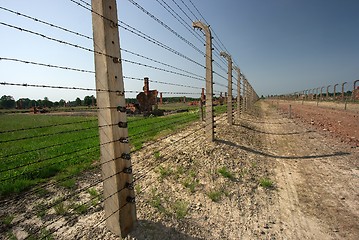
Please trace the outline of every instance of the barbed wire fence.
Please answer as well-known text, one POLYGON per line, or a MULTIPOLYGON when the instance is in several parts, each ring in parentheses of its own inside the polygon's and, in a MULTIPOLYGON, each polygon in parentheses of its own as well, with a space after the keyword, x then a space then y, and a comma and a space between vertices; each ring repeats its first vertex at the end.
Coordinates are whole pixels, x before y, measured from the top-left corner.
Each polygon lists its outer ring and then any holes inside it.
MULTIPOLYGON (((6 80, 0 82, 0 86, 42 90, 43 94, 51 90, 61 91, 65 94, 69 92, 83 92, 97 96, 97 104, 91 108, 97 111, 97 117, 93 114, 63 115, 64 109, 51 108, 51 114, 20 114, 27 111, 6 111, 1 117, 3 126, 0 130, 1 159, 0 163, 1 201, 0 213, 2 220, 1 231, 10 239, 15 236, 24 239, 48 239, 53 236, 62 236, 69 226, 78 224, 82 215, 100 211, 99 219, 93 229, 102 224, 118 236, 125 236, 136 226, 136 205, 135 186, 157 168, 170 159, 171 154, 180 148, 176 144, 186 140, 189 145, 203 140, 204 132, 209 129, 214 133, 215 121, 223 121, 226 117, 229 124, 233 121, 233 112, 239 118, 242 113, 250 111, 258 96, 238 66, 236 77, 231 75, 232 58, 223 58, 223 53, 230 55, 223 43, 214 31, 209 27, 214 36, 210 54, 202 49, 203 44, 208 44, 203 35, 193 28, 192 23, 200 18, 205 26, 210 26, 193 2, 156 0, 160 8, 181 25, 175 28, 134 0, 128 0, 129 4, 151 19, 154 28, 163 30, 183 48, 171 47, 172 43, 159 40, 154 36, 117 18, 116 1, 93 1, 93 5, 84 0, 69 0, 69 6, 93 17, 94 37, 17 10, 0 5, 0 11, 26 21, 27 25, 23 26, 1 19, 0 26, 6 31, 20 32, 25 40, 29 36, 78 52, 95 55, 95 69, 35 60, 30 57, 0 56, 0 64, 11 64, 47 74, 48 71, 80 74, 90 82, 85 85, 93 86, 96 78, 96 87, 86 87, 74 84, 63 84, 51 79, 40 82, 30 77, 18 81, 6 80), (179 113, 158 117, 127 116, 125 95, 141 94, 138 85, 144 81, 143 76, 127 75, 127 68, 140 69, 147 72, 148 82, 165 90, 160 92, 164 99, 175 96, 190 99, 194 106, 186 112, 177 111, 177 105, 172 110, 179 113), (161 55, 147 56, 140 51, 121 48, 119 44, 118 31, 124 31, 143 43, 159 49, 180 62, 184 62, 183 67, 170 63, 161 55), (147 153, 141 159, 155 157, 154 161, 138 168, 132 166, 132 155, 140 150, 147 153), (194 121, 200 121, 173 141, 166 141, 194 121), (208 65, 204 64, 203 57, 214 65, 208 76, 203 76, 203 70, 208 70, 208 65), (211 95, 201 93, 209 81, 212 89, 211 95), (69 40, 68 34, 88 43, 79 44, 69 40), (51 30, 46 33, 36 30, 40 24, 51 30), (203 103, 205 111, 202 122, 198 111, 203 103), (173 131, 151 141, 156 135, 165 130, 173 131), (63 38, 51 35, 56 29, 63 38), (83 173, 89 175, 87 182, 82 179, 83 173), (215 114, 208 119, 214 105, 215 114), (159 141, 167 143, 157 147, 159 141), (124 88, 128 83, 133 89, 124 88), (155 156, 160 152, 161 158, 155 156), (97 175, 102 168, 101 176, 97 175), (93 44, 94 48, 87 46, 93 44)), ((80 238, 90 233, 78 231, 76 237, 80 238)), ((37 49, 37 54, 42 54, 41 49, 37 49)))
POLYGON ((306 104, 316 105, 318 107, 333 107, 346 110, 350 109, 357 110, 356 106, 359 99, 359 89, 358 84, 359 80, 355 80, 353 81, 349 81, 308 89, 286 94, 271 96, 270 99, 278 101, 280 100, 293 102, 293 103, 305 105, 306 104))

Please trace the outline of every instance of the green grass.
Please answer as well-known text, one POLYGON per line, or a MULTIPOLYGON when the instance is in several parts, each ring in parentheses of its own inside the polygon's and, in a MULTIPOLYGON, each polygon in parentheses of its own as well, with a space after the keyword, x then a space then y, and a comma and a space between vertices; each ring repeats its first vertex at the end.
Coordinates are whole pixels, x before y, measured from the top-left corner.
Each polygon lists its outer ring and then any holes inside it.
POLYGON ((224 166, 222 167, 217 170, 222 176, 231 180, 234 180, 235 178, 234 174, 230 172, 227 168, 227 167, 224 166))
POLYGON ((158 173, 160 174, 159 178, 161 182, 164 178, 165 178, 171 175, 173 172, 169 167, 165 167, 159 166, 158 169, 158 173))
POLYGON ((188 178, 186 179, 185 179, 183 183, 184 187, 188 188, 192 194, 193 193, 194 193, 196 188, 199 184, 199 180, 198 179, 196 180, 188 178))
POLYGON ((95 188, 90 188, 89 190, 88 188, 88 193, 89 193, 92 200, 91 199, 92 206, 93 206, 97 205, 100 200, 101 200, 101 196, 95 188))
POLYGON ((159 159, 161 156, 159 151, 155 151, 154 154, 155 159, 159 159))
POLYGON ((78 214, 85 214, 88 210, 88 206, 85 204, 73 203, 75 204, 72 204, 71 208, 78 214))
POLYGON ((261 179, 260 180, 260 186, 267 189, 270 189, 274 187, 274 185, 273 181, 267 178, 263 178, 261 179))
POLYGON ((173 206, 173 208, 175 215, 177 219, 183 219, 186 215, 188 211, 188 203, 182 200, 176 200, 173 206))
MULTIPOLYGON (((87 169, 93 168, 93 163, 99 160, 100 155, 97 117, 73 116, 60 116, 25 114, 0 114, 0 146, 1 150, 0 157, 0 198, 4 197, 10 194, 23 192, 41 183, 45 183, 51 179, 58 181, 61 186, 71 189, 75 187, 76 183, 72 178, 87 169), (6 132, 10 130, 20 130, 18 131, 6 132)), ((128 128, 131 146, 135 149, 140 149, 145 142, 150 141, 186 126, 191 122, 198 120, 198 112, 194 111, 190 111, 161 117, 132 117, 128 118, 128 128)))
POLYGON ((210 191, 212 192, 208 192, 207 195, 213 202, 217 202, 221 199, 222 193, 221 191, 210 191))
POLYGON ((65 215, 67 214, 67 210, 65 206, 64 202, 62 202, 58 203, 58 204, 54 206, 55 213, 58 215, 65 215))
POLYGON ((10 226, 14 218, 14 216, 12 215, 6 215, 5 217, 4 215, 1 219, 1 223, 5 225, 6 226, 10 226))

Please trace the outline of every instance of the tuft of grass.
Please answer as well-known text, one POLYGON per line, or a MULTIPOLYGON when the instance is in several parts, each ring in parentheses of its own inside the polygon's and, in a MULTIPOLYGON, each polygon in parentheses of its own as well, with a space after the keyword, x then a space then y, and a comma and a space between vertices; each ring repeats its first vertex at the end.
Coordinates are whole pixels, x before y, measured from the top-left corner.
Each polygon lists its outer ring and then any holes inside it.
POLYGON ((138 185, 135 185, 135 190, 137 194, 140 194, 142 192, 142 188, 140 184, 136 184, 138 185))
POLYGON ((185 171, 184 167, 181 165, 179 166, 177 166, 177 170, 176 171, 178 175, 182 175, 185 171))
POLYGON ((44 197, 48 195, 49 193, 50 195, 50 191, 44 188, 39 188, 36 192, 36 194, 40 197, 44 197))
POLYGON ((57 204, 54 207, 55 213, 58 215, 65 215, 67 214, 67 210, 65 206, 64 202, 61 202, 57 204))
POLYGON ((223 175, 222 176, 231 180, 234 180, 235 178, 234 174, 230 172, 227 168, 227 167, 224 166, 222 167, 217 170, 219 174, 223 175))
POLYGON ((153 154, 155 158, 156 159, 160 159, 161 157, 161 155, 159 151, 155 151, 153 154))
POLYGON ((41 203, 39 203, 39 204, 35 206, 36 216, 40 218, 43 218, 46 214, 47 208, 45 204, 41 203))
POLYGON ((208 192, 207 195, 213 202, 217 202, 221 199, 222 193, 221 191, 210 191, 212 192, 208 192))
POLYGON ((75 179, 71 178, 72 179, 68 179, 59 183, 59 185, 65 188, 70 189, 74 189, 76 185, 76 183, 75 179))
POLYGON ((96 189, 94 188, 90 188, 89 190, 88 188, 88 193, 90 194, 92 201, 91 199, 92 206, 98 205, 97 204, 100 200, 100 195, 96 189))
POLYGON ((267 178, 263 178, 261 179, 260 180, 260 186, 267 189, 270 189, 274 187, 274 185, 273 181, 267 178))
POLYGON ((17 238, 12 231, 11 231, 7 232, 7 234, 8 240, 17 240, 17 238))
POLYGON ((188 203, 182 200, 178 200, 176 201, 175 202, 173 208, 177 219, 183 219, 186 215, 188 211, 188 203))
POLYGON ((71 204, 73 205, 71 206, 74 211, 78 214, 85 214, 88 210, 88 206, 85 204, 73 203, 75 204, 71 204))
POLYGON ((165 178, 171 175, 172 174, 172 170, 168 167, 165 167, 159 166, 158 171, 160 175, 159 177, 161 181, 165 178))
POLYGON ((159 195, 156 191, 156 189, 152 189, 151 198, 149 204, 153 207, 159 210, 159 212, 167 214, 167 211, 163 205, 162 202, 160 194, 159 195))
POLYGON ((1 223, 8 227, 9 226, 10 226, 14 218, 14 216, 12 215, 7 215, 3 217, 2 216, 1 223))
POLYGON ((195 188, 198 186, 199 182, 199 180, 189 179, 187 178, 183 183, 184 187, 185 187, 189 189, 191 193, 194 193, 195 192, 195 188))

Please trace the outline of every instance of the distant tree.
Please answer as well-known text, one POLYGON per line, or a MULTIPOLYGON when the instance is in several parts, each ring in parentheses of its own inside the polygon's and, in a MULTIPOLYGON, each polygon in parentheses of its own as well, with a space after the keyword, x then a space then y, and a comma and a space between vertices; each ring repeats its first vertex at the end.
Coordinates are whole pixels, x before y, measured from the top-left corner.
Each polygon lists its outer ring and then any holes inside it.
POLYGON ((50 101, 48 97, 44 97, 44 100, 42 102, 42 106, 45 107, 52 107, 53 106, 53 102, 50 101))
POLYGON ((16 107, 16 103, 13 97, 11 96, 3 95, 0 99, 0 108, 7 109, 15 108, 16 107))
POLYGON ((59 107, 60 103, 57 101, 55 101, 53 106, 55 107, 59 107))
POLYGON ((64 101, 66 100, 61 99, 59 102, 59 107, 64 107, 66 102, 64 101))
POLYGON ((16 101, 16 108, 19 109, 27 109, 31 107, 30 105, 31 101, 29 98, 22 98, 16 101))
POLYGON ((30 107, 36 107, 37 105, 37 101, 35 100, 31 100, 30 103, 30 107))
POLYGON ((75 101, 76 105, 77 106, 81 106, 82 105, 82 101, 81 100, 78 96, 75 101))
POLYGON ((84 105, 88 106, 95 105, 96 105, 96 99, 93 95, 91 96, 85 96, 84 101, 84 105))

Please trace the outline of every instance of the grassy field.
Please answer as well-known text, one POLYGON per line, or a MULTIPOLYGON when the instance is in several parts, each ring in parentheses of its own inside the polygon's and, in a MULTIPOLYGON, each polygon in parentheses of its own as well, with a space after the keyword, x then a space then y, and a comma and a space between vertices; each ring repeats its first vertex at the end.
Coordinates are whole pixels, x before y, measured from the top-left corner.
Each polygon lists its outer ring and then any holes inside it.
MULTIPOLYGON (((0 147, 1 151, 0 156, 0 198, 13 193, 18 193, 28 189, 40 183, 48 182, 51 179, 65 186, 71 187, 74 183, 74 177, 83 171, 90 168, 95 167, 100 155, 97 121, 97 117, 87 116, 60 116, 35 114, 0 114, 0 147)), ((178 129, 185 127, 189 123, 199 119, 199 112, 197 107, 190 111, 159 117, 132 117, 128 118, 128 126, 130 142, 133 152, 142 147, 143 143, 157 138, 178 129)), ((215 107, 215 114, 225 112, 227 106, 219 106, 215 107)))
MULTIPOLYGON (((53 179, 57 180, 66 179, 71 183, 71 176, 75 176, 84 170, 92 167, 94 162, 98 161, 99 157, 99 143, 97 121, 97 117, 59 116, 24 114, 2 114, 0 117, 0 146, 1 150, 0 161, 0 196, 23 191, 39 183, 53 179)), ((143 143, 165 134, 185 126, 189 123, 199 119, 198 111, 190 111, 161 117, 132 117, 128 119, 128 125, 130 141, 133 150, 141 148, 143 143)))

